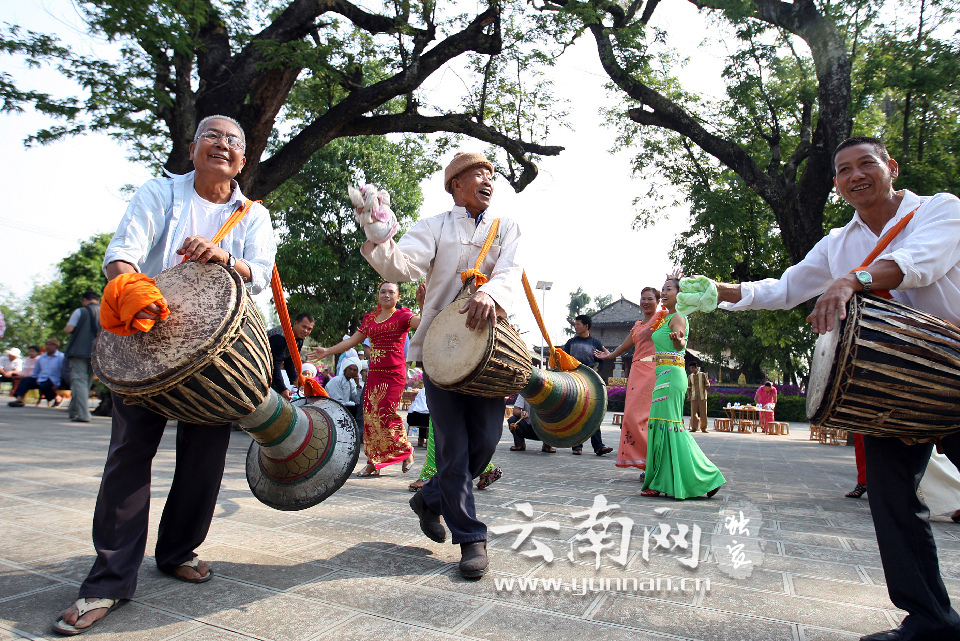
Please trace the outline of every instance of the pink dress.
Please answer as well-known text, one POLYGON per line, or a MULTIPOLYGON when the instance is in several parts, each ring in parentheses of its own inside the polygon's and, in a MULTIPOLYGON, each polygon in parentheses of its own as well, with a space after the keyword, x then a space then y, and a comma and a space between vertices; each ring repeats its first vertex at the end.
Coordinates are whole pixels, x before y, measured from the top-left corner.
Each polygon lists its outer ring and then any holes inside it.
POLYGON ((406 380, 406 366, 404 356, 405 339, 410 329, 410 322, 414 315, 410 309, 402 307, 381 323, 376 323, 376 312, 366 315, 359 329, 370 341, 370 371, 363 394, 364 436, 364 450, 369 462, 378 469, 403 461, 412 453, 413 449, 407 438, 402 420, 397 412, 406 380))
POLYGON ((625 398, 624 413, 616 466, 625 468, 630 467, 646 469, 647 443, 647 429, 656 377, 656 362, 653 358, 655 349, 650 330, 656 318, 656 316, 645 325, 642 320, 635 323, 631 331, 634 342, 634 351, 625 398))

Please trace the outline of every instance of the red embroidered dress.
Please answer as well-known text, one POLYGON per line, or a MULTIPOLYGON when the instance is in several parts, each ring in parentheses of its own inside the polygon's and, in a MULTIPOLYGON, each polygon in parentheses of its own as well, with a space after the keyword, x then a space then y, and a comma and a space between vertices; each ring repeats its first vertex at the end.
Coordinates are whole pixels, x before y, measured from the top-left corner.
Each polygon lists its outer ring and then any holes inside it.
POLYGON ((381 323, 376 322, 377 312, 366 314, 359 329, 371 342, 369 373, 363 395, 364 435, 364 450, 369 462, 378 469, 403 461, 412 453, 413 449, 407 438, 402 420, 397 412, 406 380, 406 366, 404 358, 404 348, 406 337, 410 329, 410 321, 414 315, 410 309, 403 307, 381 323))

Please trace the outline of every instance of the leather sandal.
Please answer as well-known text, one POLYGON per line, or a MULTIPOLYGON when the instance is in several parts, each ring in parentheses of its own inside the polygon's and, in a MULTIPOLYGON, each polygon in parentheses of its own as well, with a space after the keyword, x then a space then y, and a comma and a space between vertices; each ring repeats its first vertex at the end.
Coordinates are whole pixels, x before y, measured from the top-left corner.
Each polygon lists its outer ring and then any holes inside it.
POLYGON ((543 445, 541 449, 541 452, 548 453, 554 453, 557 451, 554 447, 547 445, 543 445))
POLYGON ((361 477, 379 476, 381 470, 368 463, 365 468, 361 471, 356 473, 356 476, 361 477))
POLYGON ((650 489, 646 489, 646 490, 641 491, 641 496, 648 497, 658 497, 660 494, 660 492, 655 490, 650 489))
POLYGON ((860 484, 858 483, 852 491, 845 494, 845 497, 852 498, 861 498, 867 491, 867 486, 864 484, 860 484))
POLYGON ((525 446, 511 446, 509 451, 525 451, 525 446))
POLYGON ((403 473, 407 472, 413 467, 414 459, 414 454, 412 450, 410 454, 404 461, 403 460, 401 469, 403 473))

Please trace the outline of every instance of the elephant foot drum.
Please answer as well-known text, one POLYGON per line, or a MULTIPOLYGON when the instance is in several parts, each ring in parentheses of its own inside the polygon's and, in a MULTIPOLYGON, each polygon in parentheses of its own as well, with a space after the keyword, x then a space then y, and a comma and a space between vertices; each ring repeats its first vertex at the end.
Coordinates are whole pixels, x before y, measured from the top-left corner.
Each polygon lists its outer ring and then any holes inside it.
POLYGON ((281 511, 303 509, 319 503, 342 486, 359 459, 359 433, 351 413, 333 400, 319 399, 302 407, 294 407, 270 388, 272 357, 263 321, 236 271, 219 264, 201 264, 188 260, 160 273, 155 280, 171 311, 168 319, 157 322, 151 331, 122 336, 102 331, 95 342, 92 364, 97 375, 115 394, 169 418, 195 424, 220 424, 238 422, 254 439, 247 457, 247 481, 258 500, 281 511))
POLYGON ((868 435, 922 439, 939 438, 960 431, 960 328, 926 313, 897 302, 872 296, 854 296, 848 306, 846 319, 833 331, 819 337, 816 344, 807 394, 807 415, 815 425, 826 428, 838 428, 868 435))
POLYGON ((445 390, 483 397, 503 397, 516 393, 527 384, 532 367, 532 361, 526 347, 518 333, 504 318, 498 317, 495 326, 486 321, 484 331, 472 331, 465 326, 465 315, 458 313, 467 298, 463 294, 441 311, 430 325, 423 346, 424 372, 433 384, 445 390))

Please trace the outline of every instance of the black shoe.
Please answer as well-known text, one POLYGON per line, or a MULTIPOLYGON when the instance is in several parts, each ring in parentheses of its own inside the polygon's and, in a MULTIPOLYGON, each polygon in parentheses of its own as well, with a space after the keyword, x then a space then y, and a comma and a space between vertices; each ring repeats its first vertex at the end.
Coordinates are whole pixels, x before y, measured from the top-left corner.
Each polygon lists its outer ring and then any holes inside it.
POLYGON ((15 400, 15 401, 8 402, 8 406, 11 407, 24 407, 25 405, 23 402, 15 400))
POLYGON ((412 510, 418 515, 420 528, 423 533, 429 538, 434 541, 440 543, 444 542, 446 537, 446 531, 443 525, 440 521, 440 517, 429 509, 426 505, 421 493, 419 491, 410 499, 409 504, 412 510))
POLYGON ((605 446, 595 451, 595 452, 597 456, 601 456, 608 453, 612 452, 612 447, 605 446))
POLYGON ((480 578, 486 573, 488 565, 488 560, 486 548, 486 541, 479 541, 477 542, 467 543, 461 544, 461 552, 462 556, 459 565, 459 570, 462 577, 471 579, 480 578))

